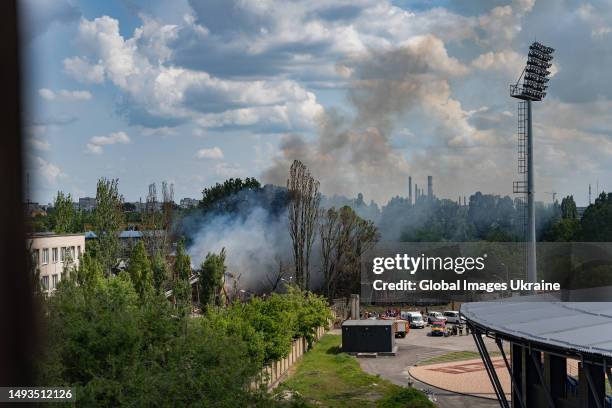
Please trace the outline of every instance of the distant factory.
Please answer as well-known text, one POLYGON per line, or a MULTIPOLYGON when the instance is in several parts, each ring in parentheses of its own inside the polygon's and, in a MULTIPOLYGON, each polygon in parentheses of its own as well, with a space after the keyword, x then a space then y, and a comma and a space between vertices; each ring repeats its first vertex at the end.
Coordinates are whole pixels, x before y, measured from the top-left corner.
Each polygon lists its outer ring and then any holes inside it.
POLYGON ((417 183, 414 183, 414 200, 413 197, 413 185, 412 178, 410 175, 409 177, 408 196, 408 200, 410 204, 416 203, 420 199, 426 198, 428 199, 432 199, 435 197, 433 191, 433 176, 429 175, 427 178, 427 194, 425 195, 423 188, 419 188, 417 183))

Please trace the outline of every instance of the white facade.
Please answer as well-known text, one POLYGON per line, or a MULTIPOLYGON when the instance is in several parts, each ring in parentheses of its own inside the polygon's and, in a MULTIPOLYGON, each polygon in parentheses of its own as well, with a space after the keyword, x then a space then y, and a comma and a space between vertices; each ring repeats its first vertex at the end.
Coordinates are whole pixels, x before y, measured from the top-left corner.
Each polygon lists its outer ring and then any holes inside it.
POLYGON ((33 257, 33 261, 39 271, 41 287, 49 294, 53 292, 60 281, 66 277, 71 266, 78 267, 81 256, 85 249, 85 234, 65 234, 43 233, 37 233, 29 236, 27 244, 33 257))

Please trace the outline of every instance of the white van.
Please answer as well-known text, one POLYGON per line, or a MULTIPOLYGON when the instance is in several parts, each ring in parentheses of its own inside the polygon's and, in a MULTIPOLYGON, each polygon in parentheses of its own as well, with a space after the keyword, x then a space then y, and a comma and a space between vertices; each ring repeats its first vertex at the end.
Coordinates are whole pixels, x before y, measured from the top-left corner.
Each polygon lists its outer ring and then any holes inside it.
POLYGON ((420 312, 416 311, 410 312, 412 311, 402 311, 401 314, 401 318, 410 322, 410 327, 413 328, 424 328, 426 324, 423 317, 420 312))

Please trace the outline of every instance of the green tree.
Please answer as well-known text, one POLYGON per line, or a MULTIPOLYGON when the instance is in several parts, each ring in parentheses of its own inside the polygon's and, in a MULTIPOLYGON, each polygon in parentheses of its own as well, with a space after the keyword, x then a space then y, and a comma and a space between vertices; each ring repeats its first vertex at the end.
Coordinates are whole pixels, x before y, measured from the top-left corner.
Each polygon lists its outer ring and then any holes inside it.
POLYGON ((233 195, 244 189, 256 190, 261 188, 259 181, 254 178, 248 178, 243 180, 240 178, 232 178, 225 180, 222 184, 218 183, 211 187, 205 188, 202 192, 203 197, 199 204, 200 208, 207 209, 207 210, 216 208, 223 205, 224 199, 233 195))
POLYGON ((69 233, 76 232, 76 225, 77 221, 76 212, 73 205, 72 198, 70 194, 65 195, 62 191, 58 191, 57 195, 54 202, 52 217, 52 230, 57 233, 69 233))
POLYGON ((156 293, 162 293, 163 285, 167 278, 167 266, 166 262, 161 254, 157 253, 153 258, 152 264, 153 280, 153 285, 155 289, 156 293))
POLYGON ((578 217, 577 207, 572 194, 562 199, 561 206, 561 217, 564 219, 577 219, 578 217))
POLYGON ((101 262, 105 274, 110 274, 117 261, 120 256, 120 251, 119 232, 124 220, 122 208, 123 198, 120 194, 118 188, 118 179, 109 180, 104 178, 98 179, 96 197, 96 207, 94 211, 92 220, 93 228, 97 238, 93 245, 92 250, 97 258, 101 262))
POLYGON ((79 264, 79 266, 74 275, 78 284, 85 287, 91 287, 99 285, 104 275, 102 265, 87 251, 83 254, 79 264))
POLYGON ((142 298, 153 289, 153 276, 151 265, 146 252, 143 241, 139 241, 137 245, 134 248, 132 252, 127 270, 128 273, 136 290, 142 298))
POLYGON ((203 305, 222 305, 222 292, 224 280, 224 275, 226 271, 225 260, 226 256, 225 249, 222 249, 220 253, 218 254, 211 253, 207 254, 205 261, 202 262, 199 281, 200 287, 200 298, 203 305))
POLYGON ((174 265, 174 271, 173 294, 177 308, 181 316, 186 316, 190 311, 192 302, 192 293, 190 279, 192 271, 191 268, 191 260, 188 254, 186 253, 183 240, 180 240, 178 244, 176 257, 174 265))
POLYGON ((589 205, 585 210, 582 218, 580 222, 581 228, 580 239, 586 242, 608 242, 612 240, 612 193, 608 193, 602 192, 592 205, 589 205))

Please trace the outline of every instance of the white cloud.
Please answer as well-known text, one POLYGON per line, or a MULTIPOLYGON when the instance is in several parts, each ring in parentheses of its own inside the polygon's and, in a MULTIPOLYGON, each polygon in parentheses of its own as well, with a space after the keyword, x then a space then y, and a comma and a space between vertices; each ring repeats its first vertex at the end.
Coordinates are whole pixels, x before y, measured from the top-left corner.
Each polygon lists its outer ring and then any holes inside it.
POLYGON ((55 184, 60 177, 64 176, 63 172, 58 166, 47 161, 40 157, 37 156, 33 158, 33 165, 37 174, 41 177, 49 184, 55 184))
POLYGON ((48 151, 50 149, 50 145, 48 141, 42 139, 31 137, 27 139, 30 146, 35 149, 44 151, 48 151))
POLYGON ((87 150, 91 153, 95 154, 99 154, 103 153, 103 146, 106 145, 121 144, 125 144, 130 143, 130 139, 126 133, 122 131, 111 133, 106 136, 96 136, 91 138, 87 144, 87 150))
POLYGON ((218 147, 214 146, 216 147, 210 148, 204 148, 199 150, 196 154, 196 158, 201 159, 212 159, 216 160, 223 159, 224 157, 223 151, 218 147))
POLYGON ((63 60, 64 71, 79 82, 88 83, 102 83, 105 77, 104 68, 101 64, 90 64, 87 60, 77 56, 78 57, 67 58, 63 60))
POLYGON ((47 88, 39 88, 39 94, 43 99, 51 101, 53 100, 72 101, 79 101, 90 100, 92 97, 91 93, 88 91, 77 90, 71 91, 63 89, 58 92, 57 93, 47 88))

